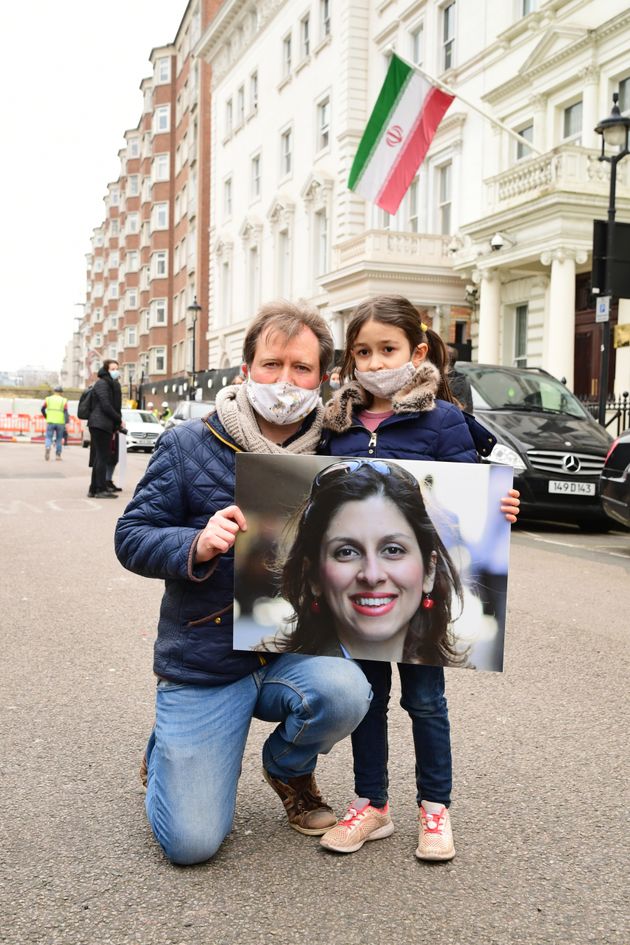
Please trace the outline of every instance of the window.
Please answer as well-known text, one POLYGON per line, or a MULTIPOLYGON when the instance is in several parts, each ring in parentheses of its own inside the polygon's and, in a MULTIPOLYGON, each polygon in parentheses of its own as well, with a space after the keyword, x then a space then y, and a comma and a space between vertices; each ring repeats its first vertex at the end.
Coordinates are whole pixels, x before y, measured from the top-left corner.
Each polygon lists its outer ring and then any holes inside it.
POLYGON ((155 203, 152 209, 152 231, 168 228, 168 202, 155 203))
POLYGON ((316 232, 316 268, 315 275, 318 276, 327 271, 328 265, 328 220, 326 210, 321 210, 315 214, 316 232))
POLYGON ((409 35, 410 41, 410 51, 412 62, 419 65, 422 63, 423 55, 423 24, 420 24, 411 30, 409 35))
POLYGON ((245 90, 243 85, 237 90, 237 127, 241 127, 244 123, 245 117, 245 90))
MULTIPOLYGON (((532 152, 523 141, 516 141, 516 160, 519 160, 530 157, 532 152)), ((521 128, 515 130, 528 141, 533 142, 533 124, 531 123, 521 128)))
POLYGON ((278 233, 278 296, 284 298, 290 298, 291 294, 290 245, 289 233, 287 229, 278 233))
POLYGON ((452 164, 448 163, 438 169, 438 225, 440 234, 446 234, 450 233, 451 227, 451 201, 452 197, 451 192, 452 164))
POLYGON ((418 177, 413 179, 409 188, 408 195, 408 205, 407 228, 410 232, 418 233, 419 231, 418 209, 419 199, 418 187, 419 185, 418 177))
POLYGON ((168 132, 170 127, 170 106, 164 105, 156 108, 154 113, 153 128, 154 133, 156 134, 168 132))
POLYGON ((115 251, 110 252, 108 260, 108 269, 117 269, 119 265, 119 253, 116 249, 115 251))
POLYGON ((139 268, 139 254, 137 250, 127 251, 126 258, 126 267, 128 272, 137 272, 139 268))
POLYGON ((528 310, 527 304, 516 306, 515 313, 514 344, 514 366, 523 368, 527 366, 527 344, 528 310))
POLYGON ((117 299, 119 296, 119 288, 117 283, 110 283, 108 289, 108 299, 117 299))
POLYGON ((260 175, 261 159, 260 154, 255 154, 251 160, 251 198, 252 200, 260 197, 260 192, 261 180, 260 175))
POLYGON ((140 141, 138 137, 134 137, 129 139, 128 140, 128 154, 129 158, 135 158, 139 157, 140 153, 140 141))
POLYGON ((442 31, 443 47, 443 70, 445 71, 451 68, 454 64, 455 25, 455 1, 442 8, 442 17, 443 27, 442 31))
POLYGON ((253 114, 257 111, 258 105, 258 74, 255 70, 250 77, 250 110, 253 114))
POLYGON ((231 217, 232 213, 232 178, 227 178, 224 182, 224 214, 225 218, 231 217))
POLYGON ((290 128, 281 134, 281 177, 288 176, 291 172, 292 164, 292 132, 290 128))
POLYGON ((582 102, 581 100, 564 109, 563 116, 563 140, 572 139, 576 144, 580 143, 582 127, 582 102))
POLYGON ((231 267, 229 261, 225 260, 222 264, 221 269, 221 309, 222 323, 225 324, 229 323, 231 312, 230 313, 231 303, 231 267))
POLYGON ((291 72, 292 62, 292 41, 291 34, 289 34, 282 40, 282 63, 283 77, 285 78, 289 76, 291 72))
POLYGON ((170 80, 170 75, 171 71, 170 66, 170 58, 164 58, 157 59, 156 66, 156 83, 168 83, 170 80))
POLYGON ((250 246, 248 256, 248 303, 250 312, 256 312, 259 306, 260 265, 260 259, 258 246, 250 246))
POLYGON ((149 310, 150 316, 150 324, 153 326, 165 325, 167 320, 167 306, 166 299, 155 299, 150 302, 149 310))
POLYGON ((138 306, 138 294, 137 289, 133 288, 134 289, 128 289, 126 293, 125 306, 128 309, 136 309, 138 306))
POLYGON ((126 336, 125 343, 126 347, 134 347, 138 344, 137 337, 137 326, 133 325, 126 327, 126 336))
POLYGON ((322 39, 330 35, 331 30, 330 13, 330 0, 320 0, 320 33, 322 39))
POLYGON ((112 219, 110 222, 110 232, 111 236, 119 236, 119 219, 112 219))
POLYGON ((152 363, 151 368, 152 373, 166 373, 166 347, 162 346, 151 349, 151 359, 152 363))
POLYGON ((157 251, 152 254, 151 259, 151 269, 153 278, 161 278, 167 276, 167 261, 168 257, 166 251, 157 251))
POLYGON ((317 105, 317 150, 323 150, 329 146, 330 124, 330 100, 327 98, 317 105))
POLYGON ((226 101, 225 110, 225 135, 231 135, 233 128, 233 109, 232 100, 231 98, 226 101))
POLYGON ((521 14, 523 17, 528 15, 536 10, 536 0, 521 0, 521 14))
POLYGON ((139 175, 129 175, 127 183, 127 193, 129 197, 134 197, 139 195, 139 175))
POLYGON ((169 180, 169 161, 170 155, 167 153, 161 153, 154 156, 152 164, 152 173, 154 182, 169 180))
POLYGON ((110 191, 110 201, 112 206, 118 206, 120 202, 120 194, 119 189, 115 188, 110 191))
POLYGON ((310 15, 305 15, 300 22, 300 36, 301 54, 303 59, 307 58, 310 53, 310 15))
POLYGON ((625 78, 619 82, 619 100, 618 104, 621 112, 624 114, 630 110, 630 78, 625 78))

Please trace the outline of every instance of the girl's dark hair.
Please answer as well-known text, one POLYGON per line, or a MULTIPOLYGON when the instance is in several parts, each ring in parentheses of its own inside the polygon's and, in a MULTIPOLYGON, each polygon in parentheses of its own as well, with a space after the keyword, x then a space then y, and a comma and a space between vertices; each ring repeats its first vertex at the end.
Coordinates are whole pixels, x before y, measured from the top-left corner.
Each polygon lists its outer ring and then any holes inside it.
POLYGON ((109 372, 109 368, 111 364, 119 364, 119 362, 115 359, 106 359, 103 361, 103 365, 102 369, 109 372))
POLYGON ((313 613, 312 605, 315 598, 310 584, 319 584, 319 553, 324 534, 334 514, 347 502, 358 501, 377 495, 391 500, 401 512, 413 530, 420 548, 425 571, 431 567, 432 552, 436 554, 436 570, 433 591, 434 606, 430 610, 420 606, 410 621, 403 649, 403 661, 436 665, 463 665, 467 654, 457 651, 451 628, 451 607, 454 597, 462 604, 462 589, 457 571, 429 516, 417 481, 401 467, 381 461, 376 465, 390 468, 388 473, 380 472, 367 461, 355 461, 359 464, 356 470, 327 477, 323 469, 315 479, 311 495, 287 527, 296 534, 292 545, 278 568, 280 593, 294 608, 293 630, 287 638, 274 641, 284 650, 318 655, 329 653, 337 643, 334 617, 324 597, 318 599, 318 613, 313 613))
POLYGON ((400 328, 405 334, 410 344, 412 353, 419 344, 424 343, 428 345, 427 359, 440 371, 440 381, 436 397, 452 403, 458 403, 452 393, 447 379, 448 367, 448 357, 445 345, 440 336, 430 328, 423 328, 420 314, 414 305, 405 297, 398 295, 381 295, 369 299, 359 304, 354 311, 346 332, 346 342, 342 370, 343 379, 353 379, 355 366, 353 348, 360 330, 366 322, 372 320, 400 328))

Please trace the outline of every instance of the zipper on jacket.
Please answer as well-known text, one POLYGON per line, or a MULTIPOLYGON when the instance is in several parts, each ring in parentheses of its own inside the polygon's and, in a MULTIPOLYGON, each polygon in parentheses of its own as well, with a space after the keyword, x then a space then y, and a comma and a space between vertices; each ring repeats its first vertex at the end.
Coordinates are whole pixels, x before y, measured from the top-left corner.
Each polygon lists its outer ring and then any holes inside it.
POLYGON ((372 431, 368 445, 368 453, 371 454, 375 452, 377 441, 377 431, 372 431))

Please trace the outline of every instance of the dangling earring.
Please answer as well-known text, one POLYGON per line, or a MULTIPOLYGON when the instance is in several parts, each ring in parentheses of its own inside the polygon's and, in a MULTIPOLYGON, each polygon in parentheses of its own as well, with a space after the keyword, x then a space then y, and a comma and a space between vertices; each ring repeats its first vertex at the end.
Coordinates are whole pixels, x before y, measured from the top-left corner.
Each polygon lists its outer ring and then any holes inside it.
POLYGON ((315 597, 310 604, 310 610, 313 615, 319 615, 321 611, 319 600, 315 597))
POLYGON ((431 609, 435 606, 435 601, 432 596, 431 592, 423 593, 421 605, 423 609, 431 609))

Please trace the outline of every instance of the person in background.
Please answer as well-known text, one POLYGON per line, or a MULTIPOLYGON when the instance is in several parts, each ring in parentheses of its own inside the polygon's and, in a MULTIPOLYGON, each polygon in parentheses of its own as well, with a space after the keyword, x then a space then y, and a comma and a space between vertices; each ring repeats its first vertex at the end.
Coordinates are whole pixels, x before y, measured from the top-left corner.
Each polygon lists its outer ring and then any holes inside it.
POLYGON ((458 358, 458 351, 456 347, 452 345, 446 345, 446 349, 448 358, 448 367, 447 376, 450 389, 455 399, 465 412, 471 414, 473 414, 472 391, 469 379, 463 373, 456 370, 455 364, 458 358))
POLYGON ((43 403, 41 411, 47 422, 45 441, 45 460, 49 461, 53 440, 55 440, 56 460, 61 462, 64 436, 66 432, 66 425, 69 421, 68 406, 66 398, 62 396, 62 386, 56 385, 53 390, 53 394, 48 396, 43 403))
POLYGON ((93 404, 88 421, 91 439, 90 462, 92 466, 92 476, 88 496, 92 498, 117 498, 117 491, 107 490, 107 478, 108 464, 111 470, 111 456, 112 436, 120 431, 124 433, 121 410, 122 397, 118 380, 120 376, 118 362, 112 359, 106 359, 98 373, 97 380, 93 386, 92 399, 93 404))
MULTIPOLYGON (((119 436, 120 430, 115 430, 112 435, 106 470, 106 491, 113 493, 122 492, 122 488, 114 484, 113 479, 115 468, 119 460, 119 451, 120 447, 119 436)), ((114 407, 117 412, 122 414, 122 389, 118 377, 114 377, 114 373, 110 372, 113 385, 114 407)))
POLYGON ((161 404, 162 409, 160 413, 158 418, 161 423, 165 424, 170 417, 172 416, 172 412, 167 401, 166 401, 161 404))
POLYGON ((341 369, 339 366, 335 366, 331 371, 329 380, 329 384, 330 388, 334 391, 339 389, 341 385, 341 369))

